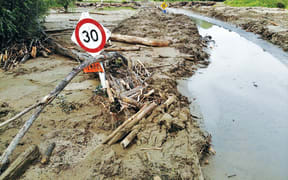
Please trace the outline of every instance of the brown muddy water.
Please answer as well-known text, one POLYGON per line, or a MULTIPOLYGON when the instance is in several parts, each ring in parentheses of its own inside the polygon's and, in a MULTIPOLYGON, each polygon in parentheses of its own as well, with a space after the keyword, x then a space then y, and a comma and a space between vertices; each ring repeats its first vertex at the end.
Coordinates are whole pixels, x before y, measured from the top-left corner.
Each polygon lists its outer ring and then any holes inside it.
MULTIPOLYGON (((222 27, 198 19, 194 19, 198 24, 201 36, 211 35, 216 44, 211 44, 212 48, 209 50, 211 55, 209 59, 211 63, 208 68, 199 70, 196 75, 179 83, 179 90, 197 104, 200 107, 191 106, 191 113, 195 112, 195 108, 201 111, 204 119, 203 128, 209 132, 212 136, 212 143, 217 154, 209 159, 209 165, 203 166, 203 171, 206 179, 220 180, 227 179, 251 180, 260 179, 272 179, 283 180, 288 179, 288 156, 287 152, 288 146, 288 72, 287 64, 288 60, 288 54, 284 52, 280 49, 266 42, 259 40, 258 36, 243 31, 234 27, 230 29, 228 24, 220 24, 222 27)), ((193 16, 193 12, 169 9, 174 13, 181 13, 189 16, 193 16)))

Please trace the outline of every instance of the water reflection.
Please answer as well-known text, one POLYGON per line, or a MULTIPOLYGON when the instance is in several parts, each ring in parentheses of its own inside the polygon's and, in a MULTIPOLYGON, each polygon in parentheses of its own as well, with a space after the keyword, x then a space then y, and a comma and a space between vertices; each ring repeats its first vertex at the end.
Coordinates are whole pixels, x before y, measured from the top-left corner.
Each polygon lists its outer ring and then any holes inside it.
POLYGON ((228 175, 237 175, 232 179, 254 179, 272 179, 283 180, 288 178, 288 154, 286 153, 288 146, 288 68, 272 55, 267 52, 263 51, 263 48, 244 38, 235 32, 230 32, 223 28, 213 25, 203 26, 203 22, 197 20, 196 23, 199 23, 199 31, 202 36, 211 35, 216 43, 212 50, 210 59, 211 63, 207 69, 199 70, 197 74, 186 81, 181 82, 179 86, 188 97, 195 98, 201 109, 204 119, 205 127, 213 137, 213 144, 217 154, 210 160, 210 164, 204 168, 204 174, 210 179, 228 179, 228 175))

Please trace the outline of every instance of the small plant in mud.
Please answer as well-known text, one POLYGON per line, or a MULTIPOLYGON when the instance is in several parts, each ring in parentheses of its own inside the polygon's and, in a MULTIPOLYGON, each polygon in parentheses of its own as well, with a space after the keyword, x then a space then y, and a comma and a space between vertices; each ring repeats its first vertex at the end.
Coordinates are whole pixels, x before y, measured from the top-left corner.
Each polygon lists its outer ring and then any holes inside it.
POLYGON ((56 99, 56 104, 60 107, 63 112, 67 113, 67 114, 76 109, 76 105, 67 101, 66 97, 63 95, 59 95, 56 99))

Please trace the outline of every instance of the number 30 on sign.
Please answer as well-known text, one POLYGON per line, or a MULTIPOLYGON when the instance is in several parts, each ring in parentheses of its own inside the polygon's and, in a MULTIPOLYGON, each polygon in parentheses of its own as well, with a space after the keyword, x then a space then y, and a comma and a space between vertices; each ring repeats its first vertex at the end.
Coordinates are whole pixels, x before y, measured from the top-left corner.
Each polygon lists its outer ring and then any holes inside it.
POLYGON ((75 29, 71 38, 71 40, 81 47, 83 49, 93 56, 95 56, 99 54, 103 49, 106 42, 109 38, 111 34, 111 32, 89 16, 89 13, 82 13, 81 17, 75 29))

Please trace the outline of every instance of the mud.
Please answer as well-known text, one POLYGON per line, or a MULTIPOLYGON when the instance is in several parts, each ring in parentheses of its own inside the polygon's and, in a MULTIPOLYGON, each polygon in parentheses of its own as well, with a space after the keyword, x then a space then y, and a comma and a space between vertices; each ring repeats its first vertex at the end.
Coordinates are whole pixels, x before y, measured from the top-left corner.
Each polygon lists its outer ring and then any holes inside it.
MULTIPOLYGON (((108 107, 108 97, 96 95, 93 91, 99 83, 96 76, 84 74, 78 75, 53 103, 47 107, 25 136, 11 158, 12 160, 31 144, 37 144, 42 154, 50 143, 55 142, 56 146, 48 165, 44 166, 37 163, 29 168, 20 179, 151 179, 156 176, 166 179, 203 179, 200 162, 206 154, 211 139, 199 127, 199 119, 190 115, 188 99, 178 93, 176 80, 182 77, 189 77, 199 68, 208 65, 203 59, 208 56, 204 51, 205 42, 200 36, 195 24, 185 15, 167 15, 156 9, 134 11, 134 15, 118 24, 112 32, 151 38, 172 40, 172 46, 155 48, 142 46, 141 52, 123 52, 124 56, 133 61, 141 60, 153 74, 152 78, 148 81, 149 89, 155 89, 154 96, 158 96, 164 99, 173 94, 177 96, 177 102, 173 104, 167 109, 153 113, 137 125, 141 130, 133 144, 124 150, 119 144, 110 146, 101 144, 102 140, 114 130, 121 122, 112 122, 108 107), (192 57, 193 61, 188 61, 183 58, 183 55, 192 57)), ((5 110, 18 112, 50 92, 55 86, 77 63, 57 55, 53 55, 48 58, 38 58, 18 67, 9 73, 0 72, 0 101, 2 114, 1 121, 7 120, 9 114, 5 110)), ((26 115, 22 119, 18 120, 1 130, 0 145, 0 152, 4 150, 23 123, 30 116, 26 115)), ((64 36, 54 33, 67 46, 72 46, 69 35, 64 36)), ((112 42, 115 46, 129 46, 125 44, 112 42)), ((62 23, 68 23, 68 15, 62 23)), ((107 22, 104 17, 100 22, 104 21, 104 27, 107 22)), ((118 119, 127 119, 124 115, 118 119)))
MULTIPOLYGON (((258 34, 264 39, 269 41, 274 44, 280 46, 283 50, 288 51, 288 10, 276 8, 251 7, 231 7, 227 6, 222 3, 218 3, 213 6, 191 6, 187 5, 184 7, 192 10, 195 12, 208 16, 216 18, 236 25, 243 28, 244 30, 258 34)), ((175 7, 180 7, 179 5, 175 7)))

